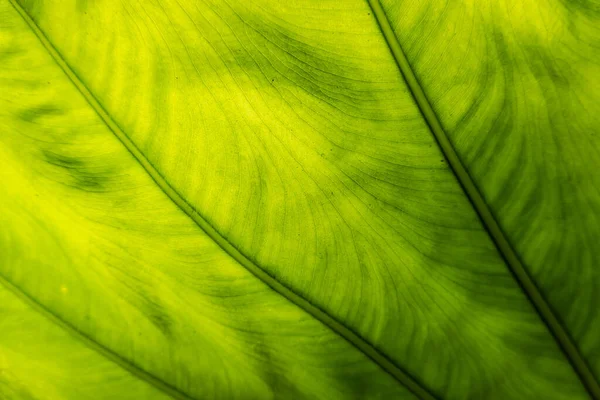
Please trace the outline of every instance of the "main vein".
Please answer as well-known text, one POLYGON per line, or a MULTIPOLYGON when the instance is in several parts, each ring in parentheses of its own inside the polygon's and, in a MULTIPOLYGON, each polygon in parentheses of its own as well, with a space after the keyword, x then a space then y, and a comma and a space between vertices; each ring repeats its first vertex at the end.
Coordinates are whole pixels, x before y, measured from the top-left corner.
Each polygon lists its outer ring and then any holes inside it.
POLYGON ((424 91, 415 75, 389 22, 379 0, 367 0, 401 72, 418 106, 447 160, 483 223, 507 264, 512 273, 552 334, 591 396, 596 400, 600 400, 600 385, 566 329, 561 322, 530 276, 503 232, 478 188, 460 159, 444 130, 424 91))
MULTIPOLYGON (((274 290, 324 324, 353 345, 376 363, 384 370, 420 398, 426 400, 436 400, 433 396, 411 376, 396 365, 383 354, 357 334, 322 310, 291 290, 266 272, 241 252, 224 237, 187 202, 167 181, 112 118, 90 90, 70 67, 62 56, 27 12, 14 0, 9 0, 13 6, 26 22, 55 61, 108 127, 147 172, 161 190, 213 240, 234 259, 254 275, 274 290)), ((139 376, 156 385, 158 379, 141 370, 139 376)), ((101 345, 96 345, 103 349, 102 354, 111 353, 112 357, 127 362, 101 345)), ((79 332, 89 345, 90 339, 71 326, 70 331, 79 332)), ((62 326, 69 326, 63 321, 58 319, 62 326)), ((52 312, 40 305, 47 314, 52 312)), ((162 390, 164 385, 158 385, 162 390)))

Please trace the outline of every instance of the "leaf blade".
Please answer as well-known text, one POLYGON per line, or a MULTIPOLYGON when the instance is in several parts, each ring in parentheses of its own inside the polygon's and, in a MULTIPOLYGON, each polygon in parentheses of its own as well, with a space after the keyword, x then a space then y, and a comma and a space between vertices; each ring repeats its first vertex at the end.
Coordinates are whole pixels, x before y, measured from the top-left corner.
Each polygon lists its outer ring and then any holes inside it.
MULTIPOLYGON (((340 303, 339 296, 336 305, 338 307, 347 307, 350 312, 359 311, 359 315, 349 315, 351 324, 358 327, 359 332, 382 347, 397 360, 407 364, 409 367, 417 371, 417 375, 424 377, 426 383, 440 393, 448 393, 449 396, 456 396, 458 392, 465 395, 465 391, 472 396, 487 394, 498 387, 498 392, 493 394, 500 398, 513 391, 524 390, 520 395, 526 393, 532 397, 540 394, 534 390, 548 391, 548 395, 559 397, 565 393, 559 393, 553 389, 553 384, 547 384, 556 379, 547 371, 540 373, 539 376, 532 376, 532 379, 539 386, 531 385, 531 387, 519 389, 514 384, 523 378, 511 376, 504 382, 497 381, 498 376, 504 372, 509 364, 511 369, 514 368, 515 363, 509 362, 497 366, 480 359, 480 354, 473 356, 467 349, 469 347, 461 347, 462 345, 449 342, 451 339, 443 329, 450 329, 462 333, 467 339, 468 345, 476 344, 478 350, 483 350, 484 345, 481 336, 474 335, 470 330, 483 329, 493 337, 492 354, 496 351, 494 347, 509 349, 510 358, 520 365, 527 375, 532 373, 525 368, 529 361, 528 358, 520 354, 513 355, 512 353, 523 346, 523 343, 515 346, 514 343, 504 342, 505 336, 510 329, 496 325, 497 322, 483 314, 483 310, 490 306, 500 316, 527 332, 527 338, 535 337, 541 332, 540 327, 533 323, 525 301, 521 299, 515 287, 504 286, 510 280, 508 275, 502 275, 501 271, 499 277, 497 271, 502 266, 493 252, 493 246, 489 244, 482 233, 481 227, 473 226, 474 214, 463 210, 467 204, 454 180, 452 180, 450 171, 445 167, 431 168, 438 163, 434 164, 434 158, 439 158, 439 150, 427 150, 427 143, 434 143, 422 139, 426 137, 426 126, 421 122, 418 122, 418 112, 411 102, 410 96, 402 97, 409 93, 397 83, 399 82, 398 75, 387 72, 383 74, 384 78, 392 82, 392 90, 382 90, 391 84, 385 80, 383 82, 374 82, 372 77, 365 80, 365 70, 380 78, 381 73, 376 73, 374 68, 365 68, 364 60, 358 68, 356 62, 350 62, 344 66, 345 69, 337 70, 338 76, 335 78, 345 84, 341 93, 332 91, 335 86, 319 80, 317 78, 334 75, 327 62, 321 65, 315 65, 313 56, 315 51, 317 55, 330 54, 337 47, 333 46, 331 37, 325 36, 320 37, 320 43, 325 43, 325 52, 322 46, 309 46, 298 37, 290 40, 291 45, 288 45, 286 52, 293 55, 289 57, 298 59, 297 53, 310 52, 302 65, 308 69, 312 75, 306 75, 305 71, 293 70, 290 73, 297 79, 291 86, 289 82, 286 83, 290 87, 280 88, 279 90, 286 90, 297 96, 303 90, 311 93, 301 99, 312 105, 324 103, 315 102, 315 99, 334 106, 340 113, 347 116, 341 118, 346 128, 352 125, 349 121, 360 121, 361 117, 367 117, 369 125, 359 124, 359 129, 353 132, 355 134, 371 133, 366 127, 378 128, 368 137, 377 140, 379 147, 375 153, 380 155, 389 156, 393 154, 401 156, 394 161, 399 161, 399 164, 394 163, 384 164, 386 160, 375 160, 358 157, 352 153, 352 157, 349 157, 350 153, 336 148, 336 153, 329 158, 328 163, 333 161, 340 162, 346 158, 354 169, 341 172, 350 173, 354 180, 345 178, 339 173, 320 178, 336 179, 337 186, 335 188, 337 193, 348 195, 353 191, 344 188, 344 185, 348 184, 353 188, 367 184, 370 190, 379 190, 378 195, 394 205, 402 205, 398 207, 398 212, 394 214, 393 223, 404 222, 404 226, 401 226, 401 234, 390 232, 390 228, 383 225, 381 231, 385 233, 384 237, 387 237, 382 242, 388 241, 392 238, 400 240, 401 247, 395 247, 399 251, 401 250, 404 259, 417 266, 419 273, 431 279, 431 271, 423 268, 424 266, 445 266, 445 263, 437 260, 444 257, 455 261, 466 256, 476 255, 486 261, 480 266, 472 261, 468 264, 466 270, 460 268, 460 264, 453 264, 452 273, 447 276, 439 275, 440 282, 430 281, 428 284, 435 284, 435 289, 423 285, 422 279, 409 281, 409 286, 400 285, 396 282, 381 293, 392 295, 383 303, 386 308, 382 311, 373 306, 374 304, 368 295, 359 296, 359 300, 372 303, 366 308, 369 312, 362 311, 359 306, 357 309, 353 303, 352 307, 340 303), (408 342, 397 344, 392 336, 385 337, 384 333, 397 333, 401 324, 412 323, 412 326, 408 325, 413 332, 416 331, 416 344, 419 340, 426 340, 428 345, 425 348, 436 348, 436 340, 439 343, 450 344, 448 349, 442 349, 441 354, 434 354, 438 364, 443 365, 449 361, 454 366, 454 371, 442 371, 434 365, 432 368, 428 368, 427 364, 419 362, 422 361, 424 355, 417 352, 422 351, 422 346, 414 346, 414 337, 408 338, 408 342), (397 138, 399 136, 394 130, 400 127, 389 122, 392 118, 401 116, 398 112, 381 107, 383 100, 396 100, 402 105, 402 112, 407 108, 414 117, 399 118, 403 123, 402 134, 406 135, 401 148, 398 143, 389 144, 390 137, 397 138), (477 314, 470 316, 478 322, 456 330, 454 321, 443 314, 452 311, 452 316, 460 315, 461 312, 457 312, 460 307, 477 310, 477 314), (494 288, 497 291, 499 287, 501 294, 498 297, 506 296, 512 302, 510 306, 497 308, 497 299, 494 302, 486 298, 487 295, 473 289, 484 283, 484 287, 494 288), (403 295, 413 296, 412 302, 409 300, 402 303, 401 316, 404 320, 393 316, 394 310, 386 307, 398 307, 397 289, 395 285, 403 289, 403 295), (390 176, 404 178, 394 183, 401 184, 402 192, 388 187, 384 189, 377 187, 381 181, 388 183, 382 178, 389 178, 390 176), (368 96, 361 98, 361 91, 349 84, 349 82, 367 82, 368 96), (451 212, 448 210, 449 203, 465 213, 460 215, 465 219, 461 220, 451 216, 451 212), (370 172, 376 172, 375 177, 370 177, 366 180, 359 170, 368 166, 370 172), (440 307, 440 311, 435 310, 435 298, 443 299, 446 303, 443 309, 440 307), (460 292, 456 303, 448 301, 449 292, 455 295, 460 292), (381 327, 373 326, 374 320, 377 324, 389 324, 384 331, 380 331, 381 327), (453 235, 448 235, 447 227, 443 225, 450 224, 454 228, 453 235), (402 203, 398 204, 398 199, 394 199, 394 194, 401 194, 402 203), (465 285, 469 290, 461 291, 461 285, 465 285), (425 328, 420 328, 416 321, 422 322, 425 328), (427 311, 429 314, 426 317, 418 314, 427 311), (415 361, 410 359, 416 355, 421 358, 415 361), (427 169, 427 174, 419 170, 419 167, 427 169), (436 323, 443 321, 442 327, 436 326, 436 323), (491 273, 489 277, 484 277, 480 274, 491 273), (357 102, 363 106, 357 107, 352 103, 357 102), (435 293, 437 296, 427 297, 428 294, 435 293), (427 335, 434 334, 434 339, 428 338, 427 335), (428 196, 421 195, 419 192, 426 192, 428 196), (454 309, 453 306, 456 304, 462 305, 454 309), (418 190, 415 190, 409 186, 414 185, 418 190), (480 371, 482 365, 486 366, 483 371, 480 371), (419 178, 427 184, 419 183, 419 178), (414 312, 411 308, 418 304, 414 312), (388 141, 387 146, 380 144, 388 141), (438 207, 443 204, 441 200, 443 196, 444 206, 438 207), (431 217, 435 213, 437 214, 435 219, 431 217), (438 180, 430 178, 434 175, 438 180), (423 162, 417 157, 423 157, 423 162), (388 165, 382 168, 380 164, 388 165), (406 214, 401 219, 400 214, 406 214), (477 367, 471 368, 471 363, 477 367), (441 237, 444 237, 444 241, 440 241, 441 237), (435 191, 441 187, 443 190, 435 191), (416 244, 410 241, 418 241, 416 244), (461 283, 457 284, 453 279, 461 283), (369 313, 376 316, 373 318, 369 313), (318 85, 314 81, 316 78, 318 85), (409 175, 407 171, 412 171, 409 175), (455 231, 460 233, 456 235, 455 231)), ((153 54, 152 51, 157 52, 168 50, 165 54, 167 59, 171 57, 171 61, 181 56, 185 56, 189 49, 185 43, 193 44, 196 37, 192 29, 192 34, 184 40, 177 38, 177 32, 173 30, 186 26, 186 24, 177 25, 174 22, 180 23, 179 18, 169 17, 169 19, 159 13, 166 13, 166 10, 160 10, 160 7, 140 11, 138 14, 143 16, 143 11, 155 13, 152 16, 157 18, 141 18, 142 23, 154 24, 166 29, 155 29, 152 32, 158 36, 163 36, 164 43, 154 48, 151 46, 147 48, 149 54, 132 51, 127 55, 134 60, 144 60, 143 58, 153 54), (173 52, 172 49, 181 40, 181 52, 173 52), (164 32, 171 31, 172 40, 164 40, 164 32)), ((402 261, 397 254, 393 255, 391 250, 394 246, 384 242, 385 246, 374 247, 373 242, 379 240, 373 229, 366 236, 363 231, 359 236, 358 231, 354 230, 349 234, 348 231, 342 231, 347 237, 351 237, 350 243, 359 243, 358 248, 355 246, 355 252, 358 253, 360 248, 363 251, 363 257, 358 264, 355 264, 355 268, 364 264, 376 272, 377 264, 386 266, 386 263, 377 259, 378 252, 389 259, 394 268, 394 277, 405 277, 407 270, 398 269, 398 262, 402 261), (370 247, 379 250, 364 252, 364 247, 370 247)), ((81 47, 74 46, 67 40, 67 42, 61 42, 61 36, 67 31, 63 28, 71 23, 80 23, 86 11, 91 14, 92 10, 84 8, 82 11, 77 7, 77 13, 65 19, 66 12, 70 12, 68 9, 61 8, 48 11, 39 3, 35 6, 41 8, 42 26, 49 23, 50 29, 55 40, 58 38, 58 43, 62 43, 63 50, 66 49, 66 53, 74 57, 83 57, 80 53, 87 51, 81 47)), ((310 279, 298 280, 293 274, 306 274, 307 272, 322 276, 322 271, 310 269, 311 266, 302 261, 299 265, 303 267, 297 271, 274 269, 277 265, 266 266, 277 274, 279 279, 287 283, 292 282, 297 288, 298 284, 305 286, 303 294, 311 294, 312 288, 306 286, 314 283, 310 279)), ((122 27, 135 29, 131 21, 123 20, 123 24, 107 24, 94 33, 94 29, 87 31, 85 26, 72 30, 86 32, 82 33, 81 37, 91 39, 93 43, 98 42, 97 49, 106 49, 112 47, 111 41, 119 35, 107 38, 97 37, 97 33, 106 31, 109 35, 111 30, 106 30, 105 27, 122 27)), ((254 57, 260 57, 260 50, 255 45, 250 51, 243 52, 243 57, 235 59, 235 63, 239 64, 236 74, 232 74, 235 82, 242 81, 244 84, 252 81, 247 81, 242 72, 252 70, 252 67, 256 63, 254 57)), ((340 207, 345 217, 355 224, 360 221, 360 227, 368 228, 368 225, 363 221, 368 220, 351 209, 356 206, 364 195, 352 197, 352 201, 343 202, 343 196, 336 196, 334 204, 340 207)), ((155 135, 153 140, 163 145, 165 150, 183 149, 185 154, 185 146, 173 146, 169 144, 186 136, 182 134, 180 129, 173 129, 171 132, 177 132, 178 135, 168 135, 169 130, 164 130, 164 125, 158 119, 157 128, 164 133, 160 135, 155 135)), ((299 255, 318 256, 318 251, 296 252, 297 247, 287 234, 281 236, 287 240, 284 246, 271 245, 269 248, 279 252, 278 257, 283 255, 292 254, 292 261, 297 260, 299 255)), ((180 162, 167 153, 161 156, 160 151, 157 154, 156 149, 152 150, 152 145, 140 146, 146 153, 154 151, 154 161, 164 169, 174 167, 164 163, 164 160, 172 160, 174 165, 180 162)), ((374 46, 365 41, 355 41, 351 53, 360 53, 364 58, 364 48, 375 48, 378 52, 385 50, 385 43, 379 38, 374 46)), ((255 39, 260 36, 272 38, 289 37, 290 31, 277 32, 277 29, 272 31, 259 30, 253 33, 255 39)), ((329 269, 340 272, 342 266, 344 266, 344 251, 338 251, 338 259, 331 259, 325 263, 329 269)), ((245 108, 231 111, 231 115, 236 123, 240 121, 255 121, 245 108)), ((111 96, 114 97, 114 85, 108 92, 97 90, 98 74, 91 75, 91 79, 96 81, 95 92, 99 92, 103 96, 103 103, 111 104, 111 96)), ((116 112, 121 122, 131 123, 131 115, 127 114, 135 110, 120 110, 118 107, 110 107, 113 114, 116 112)), ((319 224, 314 225, 325 232, 343 229, 343 224, 329 224, 327 222, 319 221, 319 224)), ((134 128, 128 130, 139 137, 139 129, 145 130, 149 121, 139 120, 127 128, 134 128)), ((555 351, 546 338, 542 338, 543 349, 541 353, 553 359, 555 351)), ((307 297, 320 302, 329 295, 330 288, 317 287, 322 293, 311 297, 307 297), (323 289, 329 289, 323 293, 323 289)), ((382 294, 372 290, 379 285, 365 280, 368 283, 364 288, 372 294, 374 299, 380 299, 382 294)), ((195 113, 207 118, 202 109, 194 108, 194 106, 179 108, 184 111, 179 114, 185 116, 185 109, 192 115, 195 113)), ((254 228, 270 224, 268 219, 251 217, 250 221, 256 222, 249 225, 254 228)), ((216 76, 223 79, 232 79, 227 74, 231 68, 235 69, 234 64, 217 71, 216 76)), ((325 242, 324 248, 331 253, 338 248, 345 249, 343 245, 339 245, 337 242, 325 242)), ((317 15, 334 14, 345 11, 333 6, 332 10, 316 10, 317 15)), ((204 133, 211 131, 206 129, 206 127, 218 128, 218 124, 221 120, 217 118, 209 119, 205 129, 201 130, 204 133)), ((346 295, 343 299, 353 299, 348 293, 356 293, 358 288, 346 283, 343 288, 353 290, 342 294, 346 295)), ((239 15, 229 12, 224 19, 226 22, 232 23, 239 20, 239 15)), ((175 74, 171 77, 167 73, 165 76, 169 79, 166 87, 175 88, 174 81, 180 78, 175 74)), ((208 43, 220 45, 217 36, 214 32, 206 32, 207 37, 212 40, 208 43)), ((370 19, 367 25, 367 37, 373 37, 375 27, 370 19)), ((136 104, 137 110, 153 110, 152 103, 136 104)), ((235 240, 236 236, 229 232, 226 226, 221 226, 219 231, 226 232, 222 235, 235 240)), ((171 175, 170 179, 176 187, 182 188, 181 178, 171 175)), ((218 167, 214 169, 218 172, 216 177, 214 172, 210 179, 216 179, 217 184, 212 184, 213 189, 218 187, 218 173, 228 173, 222 171, 218 167)), ((217 214, 227 210, 224 206, 228 203, 216 204, 215 208, 217 214)), ((93 27, 99 22, 98 19, 101 18, 97 13, 93 18, 97 18, 85 23, 93 27)), ((168 112, 173 112, 173 103, 167 102, 166 112, 160 115, 169 115, 168 112)), ((386 205, 385 202, 377 204, 375 214, 380 213, 386 205)), ((260 246, 260 240, 253 239, 245 246, 260 246)), ((378 61, 385 59, 385 65, 389 65, 392 60, 388 58, 381 58, 381 55, 375 54, 378 61)), ((335 279, 321 279, 321 285, 335 283, 335 279)), ((200 15, 193 9, 184 11, 195 12, 194 17, 207 19, 201 12, 200 15)), ((245 13, 244 18, 256 21, 258 17, 245 13)), ((316 193, 323 197, 321 200, 331 201, 324 191, 321 195, 318 191, 316 193)), ((319 17, 315 21, 300 21, 302 24, 307 22, 313 23, 318 20, 319 23, 327 20, 319 17)), ((269 100, 267 103, 280 105, 273 97, 266 98, 269 100)), ((301 116, 306 117, 309 109, 304 109, 297 104, 295 106, 299 110, 304 110, 305 113, 301 116)), ((275 52, 275 47, 265 42, 265 48, 275 52)), ((355 9, 367 12, 366 3, 355 9)), ((351 274, 350 278, 357 276, 365 277, 363 272, 351 274)), ((355 35, 365 34, 360 27, 354 32, 355 35)), ((253 235, 242 234, 242 239, 246 241, 253 235)), ((536 355, 525 352, 527 356, 533 356, 531 359, 539 359, 536 355)), ((202 197, 196 199, 191 203, 202 203, 202 197)), ((211 14, 211 9, 205 13, 215 19, 214 12, 211 14)), ((228 157, 236 157, 235 152, 226 153, 228 157)), ((121 60, 123 67, 129 65, 127 60, 121 60)), ((322 119, 318 122, 326 128, 326 121, 322 119)), ((288 176, 296 178, 298 174, 288 172, 288 176)), ((370 215, 374 213, 362 208, 360 210, 370 215)), ((362 142, 354 140, 351 145, 360 145, 362 142)), ((201 47, 191 47, 196 50, 201 49, 205 52, 206 48, 201 47)), ((560 369, 563 368, 561 360, 556 362, 560 369)), ((95 62, 83 63, 83 66, 91 66, 95 62)), ((203 210, 213 212, 210 207, 202 207, 203 210)), ((260 13, 260 10, 251 10, 264 17, 264 13, 260 13)), ((186 65, 193 72, 193 68, 198 68, 194 65, 186 65)), ((199 59, 204 55, 202 52, 195 54, 199 59)), ((327 216, 336 212, 331 207, 327 216)), ((211 194, 212 197, 214 194, 209 191, 203 192, 202 195, 211 194)), ((105 51, 99 53, 104 56, 111 53, 105 51)), ((380 279, 381 273, 377 272, 374 276, 380 279)), ((342 320, 349 320, 348 316, 342 315, 342 320)), ((236 92, 237 96, 242 96, 244 92, 236 92)), ((287 258, 284 258, 284 266, 288 264, 287 258)), ((175 6, 171 11, 180 12, 175 6)), ((276 181, 276 175, 268 175, 276 181)), ((228 12, 215 7, 219 12, 228 12)), ((347 11, 352 14, 356 14, 355 10, 347 11)), ((366 54, 374 55, 371 49, 366 54)), ((209 64, 214 69, 218 64, 209 64)), ((131 82, 136 82, 136 77, 132 77, 131 82)), ((221 129, 216 131, 231 134, 221 129)), ((316 148, 323 145, 322 139, 316 148)), ((306 177, 303 178, 310 185, 310 181, 306 177)), ((353 138, 346 132, 346 138, 353 138)), ((249 154, 237 153, 247 157, 249 154)), ((265 91, 265 96, 269 96, 269 92, 265 91)), ((213 136, 210 138, 214 141, 217 137, 213 136)), ((339 295, 334 289, 333 295, 339 295)), ((293 97, 288 96, 288 100, 293 100, 293 97)), ((352 246, 345 251, 352 251, 352 246)), ((274 232, 279 235, 279 231, 275 229, 274 232)), ((282 26, 275 24, 276 29, 282 26)), ((236 189, 236 185, 228 185, 236 189)), ((251 45, 251 40, 245 40, 251 45)), ((261 82, 265 77, 259 77, 261 82)), ((212 84, 218 85, 218 80, 212 84)), ((316 265, 324 263, 317 261, 316 265)), ((577 391, 577 388, 567 389, 577 391)), ((285 62, 289 62, 288 58, 284 59, 285 62)), ((267 68, 267 65, 263 64, 262 67, 267 68)), ((257 159, 252 157, 250 159, 256 161, 257 159)), ((230 192, 228 195, 230 199, 232 195, 230 192)), ((266 2, 263 4, 272 7, 266 2)), ((290 65, 283 62, 281 65, 290 65)), ((486 351, 482 351, 482 354, 487 354, 486 351)), ((569 376, 567 371, 564 377, 569 376)), ((252 32, 252 27, 247 29, 252 32)), ((264 74, 264 70, 261 69, 261 73, 264 74)), ((230 97, 231 93, 225 93, 230 97)), ((168 100, 171 95, 165 97, 168 100)), ((289 141, 291 138, 283 138, 289 141)), ((272 207, 268 209, 278 210, 272 207)), ((444 269, 438 268, 438 272, 444 269)), ((155 98, 162 98, 160 95, 155 98)), ((156 108, 162 111, 161 107, 156 108)), ((241 204, 235 201, 234 204, 241 204)), ((302 134, 307 135, 307 131, 302 134)), ((318 200, 314 204, 319 204, 318 200)), ((36 15, 39 18, 39 12, 36 15)), ((331 307, 328 308, 331 313, 331 307)))

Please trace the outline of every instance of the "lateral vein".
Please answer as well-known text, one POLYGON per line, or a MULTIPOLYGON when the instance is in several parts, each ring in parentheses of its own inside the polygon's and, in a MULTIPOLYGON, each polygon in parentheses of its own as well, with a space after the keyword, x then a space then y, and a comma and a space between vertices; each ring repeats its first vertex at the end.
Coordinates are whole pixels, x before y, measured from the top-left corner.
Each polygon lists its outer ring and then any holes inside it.
POLYGON ((600 400, 600 385, 568 332, 527 271, 501 228, 474 181, 460 159, 444 130, 424 91, 419 82, 394 32, 379 0, 367 0, 400 70, 418 106, 448 162, 499 251, 505 260, 511 272, 551 333, 589 393, 596 400, 600 400))
MULTIPOLYGON (((230 256, 254 275, 274 290, 321 322, 362 352, 390 375, 420 398, 426 400, 437 400, 430 393, 413 378, 360 336, 322 310, 291 290, 259 267, 226 239, 185 200, 166 180, 111 117, 94 95, 66 62, 62 56, 27 12, 14 0, 8 0, 26 22, 54 60, 107 126, 144 169, 162 191, 212 239, 230 256)), ((155 384, 157 380, 137 367, 131 366, 141 371, 140 376, 155 384)), ((120 357, 98 344, 93 348, 100 348, 120 359, 120 357)), ((44 308, 46 314, 53 315, 51 311, 44 308)), ((86 343, 90 343, 91 339, 87 338, 86 343)), ((69 326, 63 322, 61 326, 69 326)))

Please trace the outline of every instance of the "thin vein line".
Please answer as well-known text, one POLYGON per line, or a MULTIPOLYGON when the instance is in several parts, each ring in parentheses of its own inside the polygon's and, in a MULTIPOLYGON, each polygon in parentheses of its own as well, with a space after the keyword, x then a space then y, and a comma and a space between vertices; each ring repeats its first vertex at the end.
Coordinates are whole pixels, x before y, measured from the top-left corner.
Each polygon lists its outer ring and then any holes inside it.
POLYGON ((600 400, 600 386, 594 375, 569 334, 528 273, 500 227, 493 214, 473 180, 461 161, 443 129, 439 120, 415 75, 404 53, 381 5, 379 0, 367 0, 400 70, 406 81, 410 91, 450 165, 483 223, 507 264, 509 268, 566 356, 575 371, 593 399, 600 400))
POLYGON ((104 346, 90 338, 87 334, 81 331, 58 316, 31 297, 18 287, 0 275, 0 286, 4 286, 9 291, 40 314, 47 318, 93 350, 115 363, 135 376, 140 378, 165 393, 179 400, 194 400, 175 388, 136 366, 104 346))
MULTIPOLYGON (((390 375, 420 398, 426 400, 437 400, 426 389, 419 384, 406 372, 397 366, 383 354, 350 329, 339 322, 325 312, 294 292, 271 276, 243 254, 226 239, 187 202, 163 177, 117 124, 67 63, 30 16, 15 0, 9 0, 13 6, 26 22, 55 61, 108 127, 147 172, 161 190, 213 240, 227 253, 250 272, 274 290, 324 324, 370 358, 390 375)), ((150 382, 156 382, 154 376, 150 382)))

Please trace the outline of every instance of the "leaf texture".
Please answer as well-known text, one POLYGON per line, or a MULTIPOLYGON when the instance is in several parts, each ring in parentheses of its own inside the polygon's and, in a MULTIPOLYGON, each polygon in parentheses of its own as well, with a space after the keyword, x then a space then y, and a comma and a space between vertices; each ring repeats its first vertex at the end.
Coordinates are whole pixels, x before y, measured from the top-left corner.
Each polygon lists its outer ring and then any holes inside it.
MULTIPOLYGON (((181 397, 208 398, 268 398, 278 396, 293 398, 311 397, 336 398, 412 398, 403 387, 343 339, 279 295, 236 263, 167 198, 95 113, 44 50, 22 20, 15 19, 11 58, 2 64, 19 102, 5 101, 3 109, 16 118, 4 119, 8 127, 2 136, 3 181, 10 183, 2 193, 2 226, 13 230, 3 229, 2 276, 86 336, 108 348, 121 359, 181 392, 181 397), (12 58, 15 66, 29 64, 28 72, 9 66, 12 58), (38 108, 55 110, 42 114, 38 108)), ((23 374, 6 382, 11 389, 15 382, 35 383, 35 375, 23 374)), ((104 367, 109 373, 97 375, 100 382, 123 368, 118 365, 104 367)), ((20 347, 24 357, 44 361, 44 355, 20 347)), ((143 391, 116 393, 116 397, 145 398, 143 391)), ((10 331, 14 335, 28 335, 27 324, 10 331)), ((74 384, 85 385, 85 379, 73 374, 74 384)), ((10 366, 16 361, 9 359, 8 372, 19 373, 10 366)), ((59 393, 56 398, 68 397, 69 393, 59 393)))
MULTIPOLYGON (((449 166, 411 85, 406 79, 369 4, 364 1, 159 1, 117 3, 106 1, 2 2, 0 82, 3 88, 0 145, 3 163, 0 193, 0 274, 6 287, 8 335, 29 332, 34 317, 45 329, 30 341, 63 350, 90 369, 89 374, 73 375, 73 363, 52 363, 52 352, 27 349, 12 339, 0 342, 1 387, 14 399, 33 397, 23 387, 42 398, 95 398, 98 382, 108 381, 115 398, 199 398, 231 399, 302 398, 576 399, 594 395, 535 303, 464 187, 464 180, 449 166), (25 371, 23 359, 44 366, 62 379, 37 378, 25 371), (69 375, 79 384, 77 394, 63 383, 69 375)), ((453 148, 516 256, 591 372, 592 386, 598 377, 599 305, 594 289, 600 281, 593 244, 599 240, 598 148, 598 80, 586 85, 585 78, 598 77, 598 14, 593 3, 546 2, 508 6, 491 0, 480 5, 464 0, 455 4, 385 0, 380 8, 453 148)))
POLYGON ((600 176, 597 172, 600 165, 600 104, 598 96, 600 92, 600 3, 592 1, 459 2, 451 6, 442 1, 430 1, 425 5, 408 1, 382 0, 387 14, 427 95, 454 146, 523 262, 586 356, 596 375, 600 375, 600 309, 596 292, 600 284, 599 260, 593 249, 600 237, 600 176), (434 51, 443 45, 445 52, 434 51))

